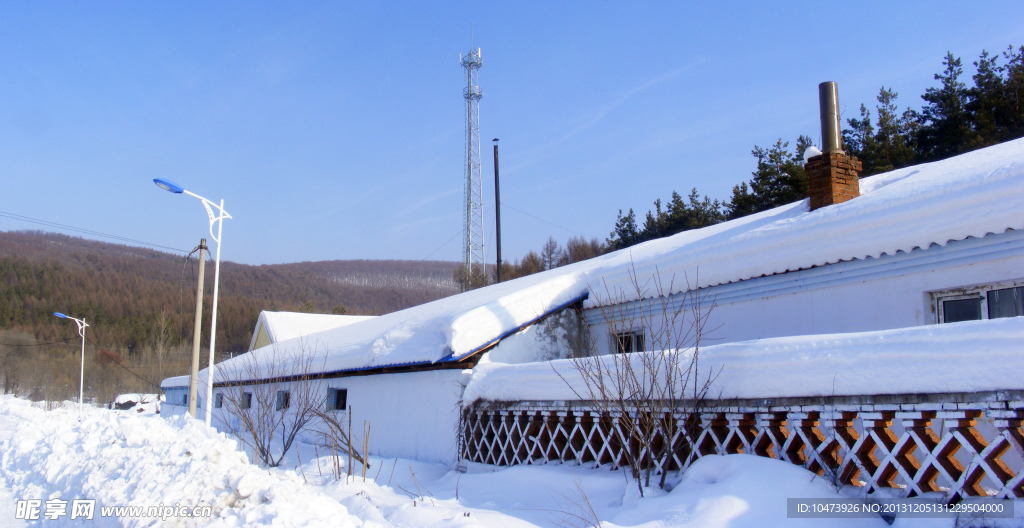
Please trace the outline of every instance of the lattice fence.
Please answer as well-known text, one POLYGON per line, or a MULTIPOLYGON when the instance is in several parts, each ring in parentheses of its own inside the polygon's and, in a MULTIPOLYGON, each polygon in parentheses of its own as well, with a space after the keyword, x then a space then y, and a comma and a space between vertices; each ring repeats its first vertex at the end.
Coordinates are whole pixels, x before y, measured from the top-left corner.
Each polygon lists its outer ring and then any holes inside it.
MULTIPOLYGON (((972 403, 750 406, 741 405, 721 406, 715 411, 695 415, 673 414, 678 425, 668 461, 651 455, 635 442, 622 442, 628 437, 623 416, 559 402, 521 402, 473 406, 465 410, 461 453, 465 460, 501 466, 559 461, 617 468, 626 465, 624 444, 658 471, 684 469, 702 455, 749 454, 784 460, 804 467, 840 485, 858 486, 865 495, 882 489, 899 496, 940 496, 953 503, 965 496, 1024 497, 1024 428, 1024 401, 972 403)), ((655 455, 662 452, 667 440, 656 436, 651 448, 655 455)))

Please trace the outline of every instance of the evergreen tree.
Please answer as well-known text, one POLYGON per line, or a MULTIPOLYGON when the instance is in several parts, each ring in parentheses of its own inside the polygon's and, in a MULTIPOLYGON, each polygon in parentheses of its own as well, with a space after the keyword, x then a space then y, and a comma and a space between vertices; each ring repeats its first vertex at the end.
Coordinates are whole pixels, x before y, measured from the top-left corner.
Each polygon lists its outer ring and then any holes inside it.
POLYGON ((862 104, 860 110, 860 119, 852 118, 847 121, 849 128, 843 130, 844 148, 849 155, 857 157, 863 163, 862 177, 889 171, 911 164, 914 160, 913 137, 917 120, 916 114, 909 110, 900 115, 895 102, 898 93, 883 86, 879 92, 876 109, 878 113, 877 128, 872 124, 870 111, 862 104))
POLYGON ((620 208, 615 225, 607 241, 608 248, 612 251, 632 246, 639 242, 639 232, 636 222, 636 216, 632 208, 624 217, 620 208))
POLYGON ((882 86, 877 97, 878 127, 874 137, 875 159, 870 167, 871 173, 866 165, 862 176, 889 171, 912 164, 915 156, 913 138, 916 132, 917 117, 915 112, 906 109, 900 116, 895 102, 899 94, 891 89, 887 89, 882 86))
POLYGON ((928 104, 922 109, 921 116, 923 121, 917 137, 919 158, 923 161, 932 161, 942 159, 959 154, 968 150, 967 144, 973 144, 970 117, 967 111, 967 88, 960 79, 963 72, 960 58, 954 57, 950 51, 943 60, 944 72, 934 75, 935 80, 940 81, 940 87, 928 88, 922 97, 928 104))
POLYGON ((875 131, 871 121, 871 113, 864 104, 860 104, 860 118, 851 118, 847 120, 849 128, 842 131, 843 148, 846 153, 851 156, 856 157, 865 163, 874 158, 874 153, 876 149, 874 142, 875 131))
POLYGON ((997 123, 1006 131, 1004 136, 1007 140, 1024 137, 1024 46, 1020 46, 1015 53, 1010 45, 1002 55, 1007 62, 1005 66, 1000 67, 1000 73, 1006 75, 1003 84, 1003 98, 1006 105, 1002 107, 1004 112, 1002 116, 997 117, 997 123))
POLYGON ((997 121, 999 117, 1007 114, 1007 102, 1003 95, 1005 90, 1003 79, 1000 74, 1000 68, 997 62, 998 56, 991 56, 984 49, 978 60, 974 62, 977 71, 973 76, 974 86, 967 91, 968 101, 965 106, 966 110, 970 115, 973 126, 974 137, 971 145, 967 145, 967 150, 974 148, 995 144, 1005 139, 1005 132, 997 121))
POLYGON ((802 135, 798 140, 798 152, 792 154, 788 150, 789 143, 778 139, 775 145, 767 149, 756 145, 751 153, 757 160, 757 170, 752 173, 753 177, 748 184, 742 184, 734 187, 732 200, 727 207, 729 218, 736 218, 807 198, 807 179, 803 169, 802 150, 809 146, 810 139, 802 135))

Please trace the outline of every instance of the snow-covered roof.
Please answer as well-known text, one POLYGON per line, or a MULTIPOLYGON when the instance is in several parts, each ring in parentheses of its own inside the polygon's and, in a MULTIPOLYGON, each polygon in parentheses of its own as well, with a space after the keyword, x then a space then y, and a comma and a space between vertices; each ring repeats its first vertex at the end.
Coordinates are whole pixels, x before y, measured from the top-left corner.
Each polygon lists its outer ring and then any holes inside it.
MULTIPOLYGON (((1024 316, 924 326, 872 332, 781 337, 708 346, 700 349, 698 379, 705 380, 710 373, 713 377, 707 394, 713 399, 746 399, 859 395, 970 392, 1016 390, 1024 389, 1024 363, 1021 359, 1020 337, 1024 334, 1024 316)), ((477 366, 464 393, 464 401, 570 400, 589 399, 586 384, 572 361, 604 361, 606 372, 614 372, 614 356, 599 356, 577 360, 516 364, 487 363, 477 366)), ((643 355, 665 353, 657 351, 629 354, 637 372, 643 372, 643 355)), ((684 369, 688 368, 693 349, 678 352, 684 356, 678 363, 684 369)))
MULTIPOLYGON (((690 287, 705 287, 849 260, 880 256, 1024 227, 1024 138, 933 163, 910 167, 860 180, 861 196, 850 201, 809 212, 808 199, 702 229, 688 231, 545 272, 482 288, 397 312, 309 335, 301 346, 298 339, 277 342, 278 351, 256 350, 253 354, 276 354, 279 360, 303 346, 325 353, 324 369, 328 372, 457 360, 482 349, 508 333, 594 292, 587 305, 611 292, 622 302, 637 298, 629 274, 645 279, 659 275, 665 284, 662 290, 672 294, 690 287)), ((225 362, 221 372, 239 371, 245 355, 225 362)))
POLYGON ((311 335, 317 333, 345 326, 375 317, 376 316, 368 316, 341 315, 262 311, 260 315, 257 328, 261 322, 272 342, 279 342, 311 335))

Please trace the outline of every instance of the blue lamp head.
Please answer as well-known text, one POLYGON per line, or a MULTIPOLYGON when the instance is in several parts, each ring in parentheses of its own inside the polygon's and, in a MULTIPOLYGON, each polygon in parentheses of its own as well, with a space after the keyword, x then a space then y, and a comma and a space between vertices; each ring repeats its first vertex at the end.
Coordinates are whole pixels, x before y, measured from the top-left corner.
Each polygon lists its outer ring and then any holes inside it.
POLYGON ((162 179, 157 178, 152 181, 159 187, 163 189, 173 193, 180 194, 184 192, 183 188, 170 180, 162 179))
POLYGON ((53 316, 54 315, 60 318, 66 318, 68 317, 64 314, 59 312, 54 312, 53 316))

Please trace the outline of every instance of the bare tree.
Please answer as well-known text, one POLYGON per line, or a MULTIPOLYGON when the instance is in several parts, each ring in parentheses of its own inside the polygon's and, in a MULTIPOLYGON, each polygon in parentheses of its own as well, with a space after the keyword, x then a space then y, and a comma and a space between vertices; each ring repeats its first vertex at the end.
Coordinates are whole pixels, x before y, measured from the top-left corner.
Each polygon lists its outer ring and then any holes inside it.
POLYGON ((605 294, 597 299, 598 309, 609 330, 609 355, 595 357, 602 348, 595 333, 588 331, 590 355, 574 356, 570 361, 582 378, 583 387, 578 389, 562 377, 578 397, 589 401, 610 420, 606 425, 620 444, 622 457, 636 480, 641 496, 650 484, 652 474, 660 470, 659 487, 664 488, 673 457, 678 449, 676 440, 683 427, 699 427, 698 416, 714 376, 713 372, 699 370, 700 348, 708 332, 708 319, 716 304, 686 278, 685 290, 673 297, 674 277, 666 283, 656 269, 653 277, 642 281, 630 268, 630 291, 614 291, 604 284, 605 294), (676 414, 680 409, 685 417, 683 425, 679 423, 676 414))
POLYGON ((543 270, 550 270, 558 267, 564 253, 564 251, 552 235, 542 248, 541 261, 543 270))
POLYGON ((268 467, 275 467, 280 464, 298 436, 317 415, 325 400, 322 372, 325 354, 319 354, 308 344, 303 342, 295 349, 283 352, 276 344, 257 353, 247 353, 235 359, 232 366, 222 371, 230 386, 217 393, 226 412, 227 427, 237 434, 245 446, 268 467))

